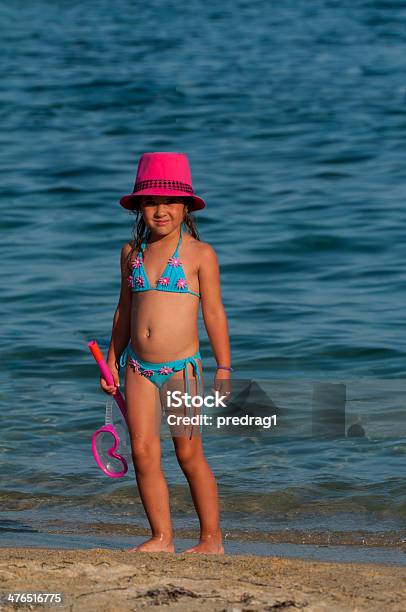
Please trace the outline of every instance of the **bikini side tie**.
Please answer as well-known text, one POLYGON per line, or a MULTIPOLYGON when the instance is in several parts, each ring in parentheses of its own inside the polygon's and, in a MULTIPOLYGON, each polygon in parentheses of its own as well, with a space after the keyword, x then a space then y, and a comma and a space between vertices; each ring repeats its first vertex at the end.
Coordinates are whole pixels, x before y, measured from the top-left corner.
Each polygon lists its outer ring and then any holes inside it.
MULTIPOLYGON (((202 385, 201 377, 199 369, 198 364, 195 357, 189 357, 184 360, 185 366, 186 391, 190 396, 190 391, 188 369, 187 364, 191 363, 193 368, 194 373, 197 377, 198 381, 198 387, 199 391, 198 392, 199 395, 203 400, 202 385)), ((193 416, 192 405, 189 405, 189 413, 191 419, 193 416)), ((202 434, 202 421, 200 418, 200 430, 202 434)), ((189 439, 191 439, 192 435, 193 428, 194 426, 192 425, 191 433, 189 439)), ((201 408, 201 412, 203 415, 203 402, 201 408)))

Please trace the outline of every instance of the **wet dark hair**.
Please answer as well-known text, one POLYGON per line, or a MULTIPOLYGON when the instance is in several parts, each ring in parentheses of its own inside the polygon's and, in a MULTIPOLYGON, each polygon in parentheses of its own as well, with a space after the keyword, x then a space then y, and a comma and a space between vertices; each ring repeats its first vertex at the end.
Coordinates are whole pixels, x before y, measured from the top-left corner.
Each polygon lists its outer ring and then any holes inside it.
MULTIPOLYGON (((143 239, 148 235, 148 230, 145 221, 144 221, 141 208, 139 209, 130 209, 130 214, 137 216, 132 230, 131 249, 128 255, 127 262, 128 272, 131 273, 131 262, 133 259, 133 255, 139 252, 143 239)), ((182 201, 186 207, 186 210, 183 222, 183 226, 186 226, 188 233, 192 235, 196 240, 200 240, 199 234, 196 225, 194 218, 189 208, 189 207, 193 201, 192 197, 185 196, 179 197, 176 196, 176 201, 182 201)), ((144 200, 140 197, 141 203, 144 200)), ((148 196, 149 199, 154 196, 148 196)))

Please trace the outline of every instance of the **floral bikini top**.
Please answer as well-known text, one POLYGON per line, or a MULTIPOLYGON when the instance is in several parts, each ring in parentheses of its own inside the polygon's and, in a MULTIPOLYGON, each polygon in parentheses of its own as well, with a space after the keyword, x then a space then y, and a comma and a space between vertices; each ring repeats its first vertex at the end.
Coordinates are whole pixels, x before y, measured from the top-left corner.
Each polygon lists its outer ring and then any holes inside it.
POLYGON ((142 242, 140 250, 136 258, 132 263, 132 272, 128 279, 132 292, 136 292, 152 290, 180 293, 189 293, 200 298, 200 294, 189 290, 181 260, 179 258, 178 253, 182 240, 182 226, 181 226, 178 244, 173 255, 168 261, 167 266, 158 280, 155 287, 151 286, 146 273, 143 261, 144 252, 146 245, 146 238, 142 242))

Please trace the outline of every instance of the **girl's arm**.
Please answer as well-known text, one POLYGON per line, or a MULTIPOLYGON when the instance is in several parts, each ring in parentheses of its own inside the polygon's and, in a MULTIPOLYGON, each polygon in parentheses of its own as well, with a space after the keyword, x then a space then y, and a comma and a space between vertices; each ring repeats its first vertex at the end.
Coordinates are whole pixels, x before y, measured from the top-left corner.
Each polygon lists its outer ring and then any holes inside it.
POLYGON ((107 363, 114 374, 114 368, 119 371, 118 360, 121 354, 128 344, 131 332, 130 326, 131 316, 131 290, 128 284, 128 278, 129 272, 127 262, 128 255, 131 249, 131 244, 125 244, 121 251, 121 287, 119 301, 114 315, 111 338, 107 359, 107 363))
MULTIPOLYGON (((213 248, 207 244, 202 244, 199 271, 199 282, 200 288, 202 313, 205 326, 210 342, 217 364, 222 366, 231 367, 231 359, 227 317, 224 308, 221 296, 220 273, 216 254, 213 248)), ((217 370, 216 377, 230 378, 230 373, 226 370, 217 370)))

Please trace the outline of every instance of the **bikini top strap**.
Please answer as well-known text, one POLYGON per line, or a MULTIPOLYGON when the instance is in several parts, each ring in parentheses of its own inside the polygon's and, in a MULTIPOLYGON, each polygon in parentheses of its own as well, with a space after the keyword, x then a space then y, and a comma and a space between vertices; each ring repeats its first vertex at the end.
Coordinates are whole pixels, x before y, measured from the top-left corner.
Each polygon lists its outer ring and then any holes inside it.
POLYGON ((144 251, 147 243, 147 240, 149 236, 149 232, 147 232, 142 241, 140 247, 140 252, 142 256, 144 255, 144 251))
MULTIPOLYGON (((149 237, 149 232, 147 232, 141 244, 140 249, 142 255, 144 255, 144 251, 149 237)), ((177 257, 179 248, 182 242, 182 226, 181 224, 180 230, 180 234, 177 246, 173 255, 177 257)))
POLYGON ((177 246, 175 251, 174 256, 178 256, 178 251, 180 246, 182 242, 182 225, 181 223, 180 230, 180 234, 177 246))

